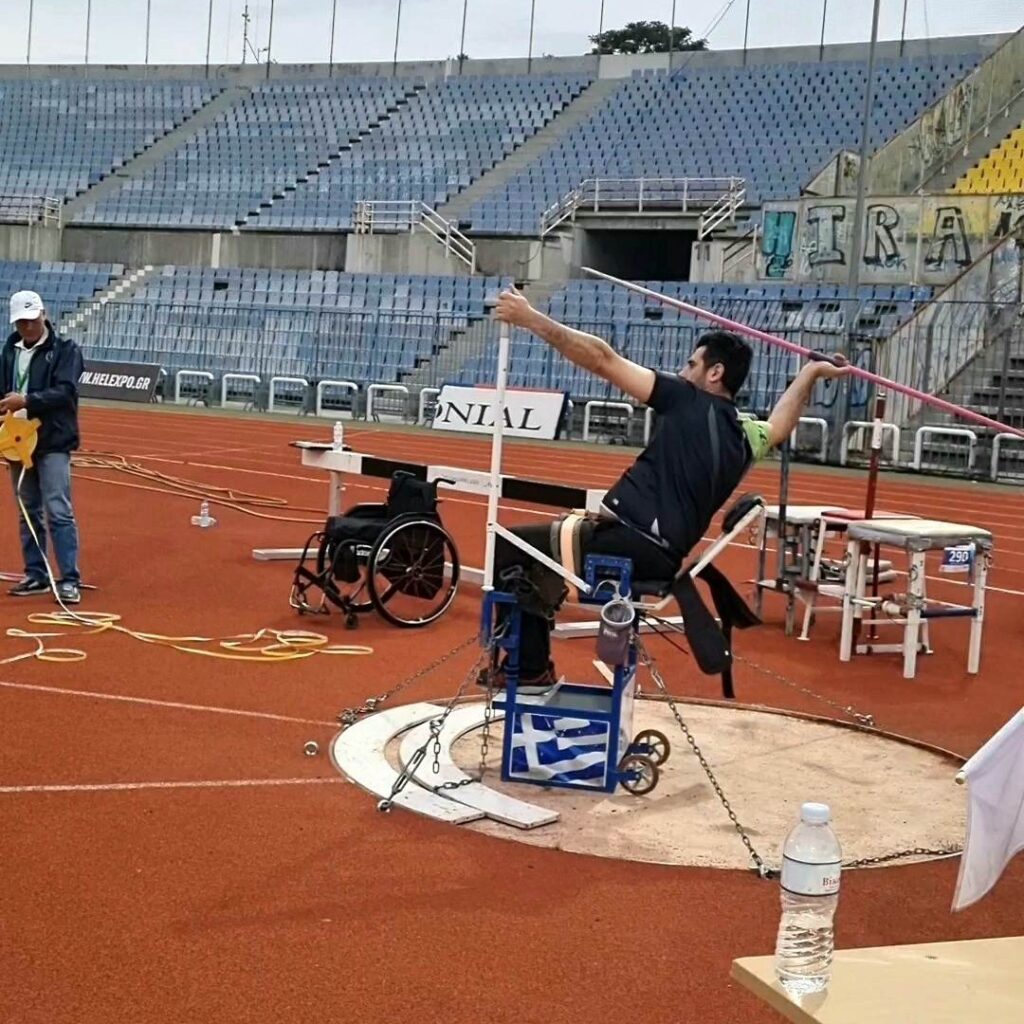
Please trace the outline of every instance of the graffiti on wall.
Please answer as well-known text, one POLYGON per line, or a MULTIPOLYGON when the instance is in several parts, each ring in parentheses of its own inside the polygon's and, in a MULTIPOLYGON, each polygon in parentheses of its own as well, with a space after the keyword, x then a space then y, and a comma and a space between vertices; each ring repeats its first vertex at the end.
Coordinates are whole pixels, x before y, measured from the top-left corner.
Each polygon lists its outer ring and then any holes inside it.
POLYGON ((773 210, 765 212, 762 239, 761 253, 764 276, 770 279, 781 279, 787 277, 793 263, 793 247, 796 228, 797 214, 795 210, 773 210))
MULTIPOLYGON (((1015 230, 1024 229, 1024 195, 1003 197, 938 195, 870 199, 865 206, 860 253, 860 278, 866 283, 915 283, 944 285, 963 272, 992 244, 1015 230)), ((806 198, 796 203, 766 205, 759 266, 764 279, 844 283, 852 260, 854 200, 806 198)))

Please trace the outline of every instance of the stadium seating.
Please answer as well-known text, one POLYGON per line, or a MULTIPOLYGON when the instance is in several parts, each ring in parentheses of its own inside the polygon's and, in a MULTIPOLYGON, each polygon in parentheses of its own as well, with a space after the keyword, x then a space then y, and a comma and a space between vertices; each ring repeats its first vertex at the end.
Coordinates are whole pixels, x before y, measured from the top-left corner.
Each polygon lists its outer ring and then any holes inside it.
MULTIPOLYGON (((673 75, 638 75, 627 81, 586 121, 572 129, 546 153, 475 205, 467 219, 476 233, 536 235, 542 212, 589 177, 624 177, 741 176, 746 180, 750 204, 795 195, 840 147, 858 147, 867 62, 844 62, 787 63, 693 70, 685 68, 673 75)), ((966 53, 961 56, 879 61, 869 144, 875 148, 904 128, 978 62, 980 54, 966 53)))
POLYGON ((58 327, 88 299, 108 287, 112 279, 121 275, 124 267, 114 264, 22 261, 0 262, 0 293, 3 297, 3 307, 6 312, 6 301, 14 292, 25 289, 36 291, 43 300, 49 319, 58 327))
POLYGON ((998 195, 1010 193, 1024 193, 1024 124, 1013 131, 988 153, 986 157, 957 181, 952 191, 959 193, 981 195, 998 195))
POLYGON ((0 79, 0 192, 67 199, 74 197, 132 159, 197 111, 220 90, 204 81, 108 80, 86 77, 0 79))
MULTIPOLYGON (((415 82, 392 78, 341 77, 313 82, 264 83, 196 133, 164 160, 81 213, 75 222, 108 225, 226 228, 235 226, 319 169, 421 88, 415 82)), ((315 217, 307 226, 316 227, 315 217)))
POLYGON ((362 200, 420 200, 438 206, 510 154, 518 146, 546 124, 590 83, 587 76, 538 75, 497 77, 456 77, 432 84, 329 167, 245 226, 252 229, 268 228, 343 229, 351 227, 354 202, 362 200))
POLYGON ((455 334, 485 315, 485 298, 509 282, 497 278, 343 274, 339 272, 231 268, 219 269, 167 266, 154 270, 128 300, 109 303, 83 326, 82 343, 93 357, 159 362, 170 374, 181 368, 258 374, 265 380, 279 375, 301 376, 308 380, 341 379, 359 383, 396 381, 447 345, 455 334))

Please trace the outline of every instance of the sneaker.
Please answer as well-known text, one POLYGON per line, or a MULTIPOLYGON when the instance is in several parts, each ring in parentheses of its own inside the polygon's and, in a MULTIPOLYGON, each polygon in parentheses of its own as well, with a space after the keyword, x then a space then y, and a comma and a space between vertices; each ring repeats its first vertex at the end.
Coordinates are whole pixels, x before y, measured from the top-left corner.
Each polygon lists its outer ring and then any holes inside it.
MULTIPOLYGON (((545 694, 553 688, 558 681, 554 671, 554 666, 549 663, 548 669, 539 675, 527 677, 521 674, 517 686, 517 693, 525 696, 545 694)), ((502 665, 492 671, 485 668, 479 675, 477 682, 483 688, 488 688, 488 675, 490 675, 490 689, 495 690, 503 690, 507 688, 506 673, 502 665)))
POLYGON ((65 581, 61 581, 57 586, 57 592, 60 604, 78 604, 81 600, 81 594, 79 585, 73 582, 65 581))
POLYGON ((8 595, 16 597, 22 597, 38 595, 48 593, 50 589, 49 584, 44 580, 31 577, 26 577, 17 584, 8 590, 8 595))

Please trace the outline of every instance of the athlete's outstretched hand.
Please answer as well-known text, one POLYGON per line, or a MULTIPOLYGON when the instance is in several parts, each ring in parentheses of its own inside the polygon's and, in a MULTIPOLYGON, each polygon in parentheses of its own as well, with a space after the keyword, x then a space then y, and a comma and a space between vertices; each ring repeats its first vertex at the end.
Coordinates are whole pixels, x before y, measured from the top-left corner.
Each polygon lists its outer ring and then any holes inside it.
POLYGON ((534 311, 527 299, 513 286, 501 293, 496 304, 495 313, 497 319, 514 326, 525 327, 534 311))
POLYGON ((834 353, 828 358, 832 361, 821 359, 814 360, 809 364, 815 377, 819 379, 832 379, 848 375, 850 371, 850 365, 844 356, 840 353, 834 353))

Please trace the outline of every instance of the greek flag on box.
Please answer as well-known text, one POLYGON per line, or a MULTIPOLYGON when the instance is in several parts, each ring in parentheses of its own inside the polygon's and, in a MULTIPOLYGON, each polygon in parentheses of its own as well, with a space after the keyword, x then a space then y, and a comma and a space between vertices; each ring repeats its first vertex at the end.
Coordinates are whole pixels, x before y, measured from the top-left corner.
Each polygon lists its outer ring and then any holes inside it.
POLYGON ((973 574, 976 549, 974 542, 966 544, 949 546, 944 549, 942 562, 940 566, 940 572, 954 574, 973 574))
POLYGON ((578 784, 592 783, 597 788, 603 784, 609 755, 609 726, 607 722, 532 713, 519 713, 514 717, 509 775, 545 781, 578 784))

